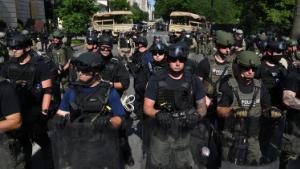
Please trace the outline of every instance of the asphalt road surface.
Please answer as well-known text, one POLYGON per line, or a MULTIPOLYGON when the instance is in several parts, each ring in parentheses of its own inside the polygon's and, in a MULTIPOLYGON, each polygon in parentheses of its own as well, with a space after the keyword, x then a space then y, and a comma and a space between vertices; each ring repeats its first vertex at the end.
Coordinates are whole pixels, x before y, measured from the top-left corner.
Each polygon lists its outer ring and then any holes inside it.
MULTIPOLYGON (((141 139, 134 133, 132 133, 129 137, 129 142, 132 149, 133 157, 135 161, 135 165, 130 167, 126 165, 126 169, 140 169, 144 168, 144 163, 145 163, 142 156, 142 149, 141 151, 142 144, 141 139)), ((37 144, 33 144, 33 153, 32 168, 35 169, 43 169, 41 158, 40 148, 37 144)), ((155 36, 160 36, 163 41, 163 42, 167 43, 167 39, 168 37, 167 32, 157 32, 149 31, 147 36, 149 47, 152 43, 154 35, 155 36)), ((82 46, 80 46, 74 47, 75 53, 78 57, 78 54, 83 52, 85 51, 84 46, 83 44, 82 46)), ((134 94, 133 85, 133 78, 131 78, 131 81, 130 86, 127 92, 129 94, 134 94)), ((138 121, 134 121, 132 126, 132 130, 135 130, 137 125, 138 121)), ((114 47, 113 52, 114 56, 118 52, 116 51, 116 47, 114 47)))

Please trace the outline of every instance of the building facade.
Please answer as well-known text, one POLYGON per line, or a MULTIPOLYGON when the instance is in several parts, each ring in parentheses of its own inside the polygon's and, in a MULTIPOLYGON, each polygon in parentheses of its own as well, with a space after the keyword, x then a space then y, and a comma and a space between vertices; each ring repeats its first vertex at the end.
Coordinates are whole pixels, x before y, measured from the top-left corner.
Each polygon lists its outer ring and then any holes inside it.
POLYGON ((6 22, 7 26, 14 27, 18 26, 17 25, 17 19, 21 20, 24 24, 26 23, 28 19, 33 19, 45 22, 46 21, 45 17, 45 13, 44 0, 0 0, 0 17, 6 22))

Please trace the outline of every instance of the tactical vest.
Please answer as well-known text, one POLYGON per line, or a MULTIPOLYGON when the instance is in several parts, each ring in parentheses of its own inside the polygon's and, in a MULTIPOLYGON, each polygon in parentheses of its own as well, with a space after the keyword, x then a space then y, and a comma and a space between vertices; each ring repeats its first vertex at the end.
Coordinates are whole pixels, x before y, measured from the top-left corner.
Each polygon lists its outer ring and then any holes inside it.
POLYGON ((36 74, 36 64, 37 64, 35 60, 33 60, 35 58, 31 58, 33 59, 29 62, 24 65, 20 65, 18 61, 16 60, 11 60, 8 65, 7 76, 8 79, 17 87, 29 89, 29 90, 33 88, 35 78, 36 74))
POLYGON ((190 109, 194 106, 194 102, 192 85, 194 81, 193 78, 195 78, 193 75, 188 72, 185 72, 183 76, 184 80, 180 86, 177 86, 173 88, 168 83, 166 80, 168 78, 168 74, 166 73, 157 76, 160 76, 157 81, 158 90, 157 93, 157 99, 156 106, 159 110, 161 104, 164 103, 170 104, 174 111, 182 111, 190 109))
POLYGON ((18 61, 15 59, 11 59, 9 63, 8 62, 7 73, 7 77, 16 88, 18 94, 20 98, 22 105, 22 106, 29 107, 34 105, 32 104, 39 104, 42 100, 42 86, 40 82, 39 84, 39 79, 37 79, 36 74, 37 72, 36 67, 39 62, 43 60, 40 59, 42 58, 32 57, 30 61, 24 65, 20 65, 18 61))
MULTIPOLYGON (((103 82, 102 82, 96 87, 96 91, 87 93, 81 91, 82 87, 80 86, 76 86, 74 87, 75 91, 75 97, 76 95, 75 101, 71 103, 71 119, 73 120, 81 116, 87 118, 83 120, 91 120, 90 116, 88 115, 92 115, 98 113, 103 113, 103 109, 106 104, 107 104, 110 91, 110 87, 109 83, 103 82)), ((105 115, 107 114, 103 114, 101 115, 105 115)))
POLYGON ((112 57, 109 61, 110 62, 105 63, 105 67, 100 73, 103 79, 108 81, 115 82, 115 76, 117 75, 119 60, 116 58, 112 57))
POLYGON ((209 84, 205 85, 206 91, 208 95, 209 96, 211 97, 218 93, 219 87, 221 79, 225 77, 232 76, 232 62, 229 62, 225 64, 217 64, 213 54, 207 59, 209 59, 210 67, 210 75, 209 79, 205 79, 206 83, 208 83, 209 84), (217 93, 215 93, 216 91, 217 93))
POLYGON ((225 152, 229 154, 223 154, 223 158, 228 160, 239 165, 258 165, 262 156, 260 148, 259 134, 260 132, 260 119, 262 111, 260 100, 261 82, 258 80, 254 79, 254 90, 250 93, 244 93, 239 90, 238 83, 235 78, 231 78, 228 82, 229 86, 233 89, 234 97, 233 102, 231 107, 234 109, 241 108, 245 108, 248 112, 247 117, 242 119, 235 118, 233 114, 225 119, 225 129, 223 132, 224 137, 223 150, 225 152), (234 161, 238 159, 238 161, 234 161))
MULTIPOLYGON (((260 100, 261 96, 260 98, 261 81, 254 79, 254 88, 252 92, 253 93, 244 93, 239 90, 238 83, 235 78, 230 78, 229 82, 228 80, 229 85, 232 89, 234 94, 234 97, 233 102, 231 107, 234 109, 241 108, 241 107, 246 109, 247 111, 248 109, 248 127, 248 131, 247 131, 249 136, 254 136, 252 135, 258 136, 258 135, 260 128, 260 119, 262 112, 262 110, 260 100)), ((240 126, 234 126, 238 128, 240 126)), ((226 121, 225 124, 226 126, 226 121)))
POLYGON ((67 59, 67 53, 65 48, 64 47, 63 45, 62 47, 58 48, 60 49, 52 48, 52 59, 56 65, 64 65, 66 63, 67 59))
POLYGON ((166 66, 160 65, 156 65, 153 63, 149 62, 147 65, 148 67, 149 73, 150 71, 150 76, 166 68, 164 67, 166 66))

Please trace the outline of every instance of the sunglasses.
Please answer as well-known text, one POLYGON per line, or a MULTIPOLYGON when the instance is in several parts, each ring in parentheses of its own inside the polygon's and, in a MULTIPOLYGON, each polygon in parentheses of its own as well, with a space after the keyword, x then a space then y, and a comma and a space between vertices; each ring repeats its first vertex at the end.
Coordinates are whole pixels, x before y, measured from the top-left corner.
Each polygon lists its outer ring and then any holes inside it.
POLYGON ((249 71, 250 69, 255 72, 257 69, 257 67, 251 66, 246 66, 240 65, 241 72, 242 71, 249 71))
POLYGON ((164 53, 164 51, 152 51, 152 55, 158 55, 156 54, 163 55, 164 53))
POLYGON ((185 57, 168 57, 168 61, 173 63, 178 61, 182 63, 186 62, 187 60, 187 58, 185 57))
POLYGON ((101 46, 100 49, 102 51, 111 51, 111 49, 112 48, 108 47, 101 46))

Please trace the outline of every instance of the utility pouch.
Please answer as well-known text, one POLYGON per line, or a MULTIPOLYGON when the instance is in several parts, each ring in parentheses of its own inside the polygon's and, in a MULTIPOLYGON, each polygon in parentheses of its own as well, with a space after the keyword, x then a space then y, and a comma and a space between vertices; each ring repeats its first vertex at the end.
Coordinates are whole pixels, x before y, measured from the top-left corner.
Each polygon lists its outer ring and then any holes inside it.
POLYGON ((245 165, 247 160, 247 156, 248 146, 249 146, 247 137, 243 136, 239 136, 235 138, 232 146, 229 151, 228 158, 229 161, 237 165, 245 165))

